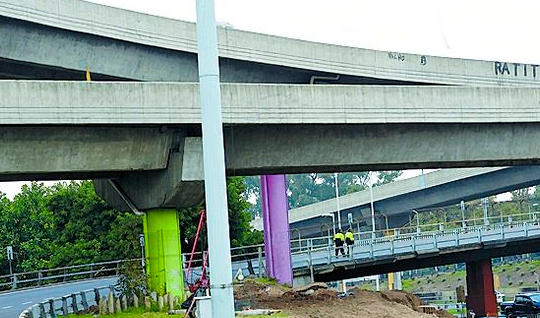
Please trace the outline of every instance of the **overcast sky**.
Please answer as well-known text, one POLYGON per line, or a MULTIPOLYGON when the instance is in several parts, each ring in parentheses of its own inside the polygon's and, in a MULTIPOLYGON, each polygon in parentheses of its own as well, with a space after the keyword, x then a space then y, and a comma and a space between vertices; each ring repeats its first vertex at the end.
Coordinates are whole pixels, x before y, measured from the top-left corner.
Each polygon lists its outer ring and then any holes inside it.
MULTIPOLYGON (((314 41, 397 52, 526 63, 540 63, 540 40, 537 35, 540 17, 540 1, 524 0, 368 0, 215 0, 217 22, 232 24, 235 28, 246 30, 314 41)), ((195 21, 195 0, 91 0, 93 2, 176 19, 195 21)), ((0 183, 0 190, 11 197, 19 191, 21 183, 0 183)), ((414 175, 416 171, 405 175, 414 175)))

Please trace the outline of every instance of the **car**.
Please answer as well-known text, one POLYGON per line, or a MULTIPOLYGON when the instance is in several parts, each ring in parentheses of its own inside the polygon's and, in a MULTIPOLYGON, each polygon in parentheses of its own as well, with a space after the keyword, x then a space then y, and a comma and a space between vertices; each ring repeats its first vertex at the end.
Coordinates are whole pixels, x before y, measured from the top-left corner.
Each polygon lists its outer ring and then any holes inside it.
POLYGON ((540 314, 540 293, 518 293, 515 297, 513 302, 501 302, 500 305, 501 313, 506 315, 506 317, 513 318, 521 316, 527 316, 536 315, 540 314))
POLYGON ((499 304, 503 302, 504 302, 505 294, 499 291, 495 290, 495 292, 497 304, 499 304))

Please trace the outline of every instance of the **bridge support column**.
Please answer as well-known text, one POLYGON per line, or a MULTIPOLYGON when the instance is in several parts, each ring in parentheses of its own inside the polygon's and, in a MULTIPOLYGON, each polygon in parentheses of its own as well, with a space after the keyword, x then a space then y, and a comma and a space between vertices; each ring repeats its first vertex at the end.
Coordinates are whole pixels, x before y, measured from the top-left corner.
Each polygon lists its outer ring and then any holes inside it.
POLYGON ((490 259, 485 260, 466 262, 467 288, 467 295, 466 299, 467 309, 474 311, 477 317, 497 317, 497 304, 494 290, 492 266, 490 259))
POLYGON ((287 184, 285 175, 267 175, 261 177, 261 201, 262 205, 266 263, 266 267, 268 276, 274 278, 281 284, 287 284, 292 285, 293 281, 291 253, 290 246, 290 236, 288 214, 287 184))
POLYGON ((182 265, 180 237, 179 223, 177 211, 173 209, 154 209, 146 212, 143 218, 143 222, 145 242, 145 257, 146 271, 149 289, 160 294, 170 293, 183 299, 184 290, 184 283, 182 265))

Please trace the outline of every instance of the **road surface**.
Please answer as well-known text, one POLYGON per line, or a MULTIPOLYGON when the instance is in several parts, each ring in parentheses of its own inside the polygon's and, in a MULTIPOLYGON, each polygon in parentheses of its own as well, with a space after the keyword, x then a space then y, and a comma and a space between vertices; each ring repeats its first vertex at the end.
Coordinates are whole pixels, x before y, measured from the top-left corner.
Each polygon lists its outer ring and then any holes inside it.
POLYGON ((108 286, 108 285, 117 283, 117 277, 110 278, 98 279, 85 281, 54 285, 37 288, 16 291, 0 294, 0 318, 18 318, 21 312, 25 309, 37 303, 51 298, 55 298, 85 290, 92 289, 96 287, 108 286))

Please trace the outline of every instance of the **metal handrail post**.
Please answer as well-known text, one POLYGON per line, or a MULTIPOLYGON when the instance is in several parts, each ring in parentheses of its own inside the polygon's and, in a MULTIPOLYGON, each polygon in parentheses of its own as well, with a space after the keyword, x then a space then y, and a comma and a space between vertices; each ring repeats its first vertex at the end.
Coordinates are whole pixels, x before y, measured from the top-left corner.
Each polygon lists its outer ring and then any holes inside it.
POLYGON ((89 306, 87 301, 86 294, 83 290, 81 293, 80 291, 81 299, 81 303, 83 307, 83 309, 87 309, 89 306))
POLYGON ((39 305, 40 318, 46 318, 46 313, 44 305, 44 303, 39 303, 38 307, 39 305))
POLYGON ((259 274, 258 272, 258 277, 263 277, 263 273, 262 270, 263 266, 262 259, 262 248, 260 245, 258 248, 258 268, 259 274))
POLYGON ((314 273, 312 255, 313 242, 311 239, 307 241, 308 247, 308 261, 310 272, 310 276, 311 282, 314 282, 314 273))
POLYGON ((74 313, 77 313, 78 311, 77 301, 76 294, 71 294, 72 304, 72 308, 74 313))
POLYGON ((51 318, 55 318, 57 317, 54 306, 54 299, 49 299, 48 301, 50 308, 50 313, 49 311, 51 318))
POLYGON ((62 314, 64 315, 68 315, 68 311, 67 298, 66 296, 62 296, 62 314))
POLYGON ((100 298, 101 298, 100 293, 98 288, 94 288, 94 297, 96 304, 99 304, 100 298))

